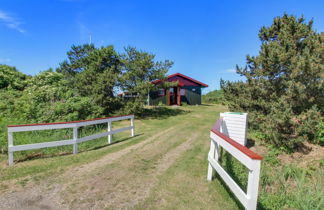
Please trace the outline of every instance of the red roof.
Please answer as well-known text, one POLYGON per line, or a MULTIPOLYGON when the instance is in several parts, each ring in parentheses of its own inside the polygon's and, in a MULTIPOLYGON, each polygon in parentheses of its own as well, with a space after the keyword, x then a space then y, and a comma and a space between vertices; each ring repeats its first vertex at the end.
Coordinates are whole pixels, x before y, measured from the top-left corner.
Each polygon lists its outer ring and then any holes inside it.
MULTIPOLYGON (((171 79, 175 77, 181 77, 194 83, 204 87, 208 87, 208 85, 199 81, 196 80, 192 78, 187 76, 180 73, 174 73, 176 74, 169 75, 167 78, 168 81, 172 81, 171 79)), ((151 82, 154 84, 156 84, 161 82, 161 80, 156 80, 151 82)), ((180 85, 180 86, 184 86, 186 84, 184 84, 179 81, 180 85)))

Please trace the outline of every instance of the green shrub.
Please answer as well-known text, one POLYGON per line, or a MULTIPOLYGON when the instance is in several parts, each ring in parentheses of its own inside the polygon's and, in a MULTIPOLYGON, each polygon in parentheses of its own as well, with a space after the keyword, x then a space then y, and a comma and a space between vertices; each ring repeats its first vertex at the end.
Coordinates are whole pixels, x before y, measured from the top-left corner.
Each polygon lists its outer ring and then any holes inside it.
POLYGON ((132 114, 139 115, 143 113, 144 112, 144 108, 143 103, 145 102, 138 101, 134 100, 136 101, 130 101, 125 103, 123 107, 120 111, 121 114, 132 114))
POLYGON ((295 149, 305 140, 315 143, 321 142, 316 139, 319 131, 318 125, 321 123, 321 116, 324 112, 324 82, 322 75, 324 69, 323 60, 323 40, 320 35, 312 29, 313 21, 306 22, 303 17, 297 18, 295 16, 284 14, 283 16, 274 18, 272 25, 260 29, 259 36, 261 44, 259 55, 246 57, 247 63, 245 67, 237 67, 237 71, 240 75, 245 77, 245 81, 233 82, 226 81, 221 80, 221 87, 224 92, 224 96, 231 111, 243 111, 249 113, 249 121, 252 128, 264 133, 267 142, 279 148, 283 147, 290 151, 295 149))
POLYGON ((165 106, 165 104, 161 101, 159 101, 158 106, 165 106))
POLYGON ((7 95, 8 100, 0 104, 0 110, 4 111, 0 115, 9 117, 15 116, 16 118, 24 119, 30 123, 33 122, 49 122, 64 121, 85 119, 102 116, 103 109, 95 103, 93 103, 93 98, 78 95, 75 91, 70 89, 67 85, 62 74, 50 71, 44 71, 29 80, 28 85, 22 92, 16 94, 16 98, 9 101, 10 91, 3 92, 4 95, 7 95))
POLYGON ((20 72, 14 67, 9 66, 5 65, 0 65, 0 89, 6 89, 19 90, 23 90, 27 84, 26 80, 30 77, 20 72))
POLYGON ((186 102, 181 102, 181 105, 184 106, 188 106, 188 103, 186 102))
POLYGON ((324 207, 323 178, 321 174, 324 172, 323 167, 317 168, 313 171, 299 168, 295 165, 289 164, 289 165, 273 167, 264 163, 262 167, 261 188, 259 198, 259 205, 260 209, 302 209, 306 210, 311 209, 323 209, 324 207))
POLYGON ((315 136, 315 143, 317 143, 321 145, 322 146, 324 146, 324 122, 323 118, 322 118, 319 124, 316 126, 315 131, 316 131, 315 136))
POLYGON ((222 90, 213 90, 215 91, 211 91, 204 95, 202 95, 202 101, 203 103, 218 104, 224 103, 224 95, 222 90))
MULTIPOLYGON (((35 123, 81 120, 92 118, 115 115, 116 113, 125 114, 133 114, 140 115, 145 112, 144 105, 149 90, 157 88, 150 82, 157 79, 163 80, 173 63, 170 61, 156 61, 154 55, 137 49, 133 47, 127 47, 124 54, 117 53, 113 46, 108 46, 97 48, 93 45, 84 44, 86 45, 74 46, 67 53, 67 59, 60 64, 59 68, 54 71, 51 69, 42 72, 32 77, 24 74, 16 70, 16 68, 5 65, 0 65, 0 151, 5 152, 7 145, 7 125, 12 124, 35 123), (124 101, 115 95, 118 90, 124 90, 132 92, 137 96, 134 100, 124 101)), ((175 84, 166 82, 165 86, 175 84)))

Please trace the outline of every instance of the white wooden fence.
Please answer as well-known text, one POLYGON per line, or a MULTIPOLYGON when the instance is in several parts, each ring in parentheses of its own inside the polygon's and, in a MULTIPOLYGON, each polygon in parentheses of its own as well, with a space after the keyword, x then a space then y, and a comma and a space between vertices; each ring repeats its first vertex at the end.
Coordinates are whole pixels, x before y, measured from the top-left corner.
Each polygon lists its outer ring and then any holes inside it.
POLYGON ((211 143, 210 150, 208 156, 208 162, 209 160, 208 169, 207 180, 211 181, 214 175, 215 170, 230 189, 246 209, 251 210, 256 209, 257 203, 259 181, 261 161, 262 157, 222 133, 222 130, 225 130, 224 126, 226 126, 223 122, 221 117, 210 131, 211 143), (222 167, 218 161, 220 154, 220 146, 224 149, 238 160, 244 165, 248 168, 248 179, 247 192, 245 193, 239 186, 231 177, 222 167))
POLYGON ((112 143, 112 135, 121 132, 128 130, 131 130, 131 136, 135 136, 134 115, 127 115, 123 116, 120 116, 104 118, 100 118, 89 120, 78 121, 64 122, 50 123, 38 124, 16 125, 8 125, 8 162, 11 166, 14 162, 14 152, 28 150, 60 146, 69 145, 73 145, 73 154, 78 153, 78 143, 96 139, 101 137, 108 136, 108 144, 112 143), (73 139, 64 140, 47 142, 31 144, 19 145, 14 146, 14 141, 13 134, 17 132, 35 131, 44 130, 63 129, 67 128, 73 128, 73 139), (87 136, 80 138, 78 136, 78 128, 81 127, 98 124, 102 124, 103 123, 108 123, 108 127, 107 132, 100 133, 87 136), (126 120, 130 118, 130 126, 112 130, 112 122, 122 120, 126 120))

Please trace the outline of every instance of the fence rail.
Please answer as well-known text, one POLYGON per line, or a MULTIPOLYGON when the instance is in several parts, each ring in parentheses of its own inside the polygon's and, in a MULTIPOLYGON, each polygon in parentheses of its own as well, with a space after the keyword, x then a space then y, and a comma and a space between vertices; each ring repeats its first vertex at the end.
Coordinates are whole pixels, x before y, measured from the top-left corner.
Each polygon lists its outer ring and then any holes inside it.
POLYGON ((220 118, 213 127, 210 132, 211 143, 210 150, 208 156, 208 171, 207 178, 210 182, 214 175, 215 170, 242 204, 245 208, 249 210, 256 209, 257 203, 259 180, 261 163, 262 157, 222 133, 222 130, 225 130, 222 118, 220 118), (220 146, 224 149, 238 160, 249 169, 247 191, 246 194, 226 171, 222 167, 218 161, 220 153, 220 146))
POLYGON ((131 136, 135 136, 134 115, 125 115, 123 116, 119 116, 103 118, 98 118, 90 120, 75 121, 67 122, 48 123, 38 124, 12 125, 8 125, 8 164, 11 165, 14 163, 14 152, 21 151, 36 149, 61 146, 69 145, 73 145, 73 154, 78 153, 78 143, 84 142, 107 136, 108 136, 108 144, 110 144, 112 140, 112 135, 121 132, 128 130, 131 130, 131 136), (39 143, 32 144, 18 145, 14 145, 14 138, 13 134, 17 132, 35 131, 46 130, 63 129, 67 128, 73 128, 73 138, 71 139, 55 141, 39 143), (100 133, 87 136, 80 138, 78 136, 78 128, 81 127, 98 124, 102 124, 104 123, 108 123, 108 127, 107 132, 100 133), (122 120, 126 120, 130 118, 130 126, 112 130, 112 122, 122 120))

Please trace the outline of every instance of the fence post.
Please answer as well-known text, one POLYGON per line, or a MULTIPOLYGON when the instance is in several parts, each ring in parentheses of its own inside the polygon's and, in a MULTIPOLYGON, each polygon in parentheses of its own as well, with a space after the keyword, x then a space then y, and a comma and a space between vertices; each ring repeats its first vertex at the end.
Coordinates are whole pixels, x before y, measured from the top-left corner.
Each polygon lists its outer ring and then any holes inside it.
MULTIPOLYGON (((112 129, 112 125, 111 121, 108 121, 108 127, 107 131, 110 132, 112 129)), ((108 136, 108 144, 111 144, 112 140, 112 136, 110 133, 108 136)))
POLYGON ((78 147, 77 143, 78 135, 78 127, 74 127, 73 130, 73 138, 74 142, 73 147, 73 154, 77 154, 78 152, 78 147))
POLYGON ((13 165, 14 161, 13 153, 14 152, 10 151, 10 147, 13 146, 13 134, 12 132, 8 132, 8 163, 9 165, 13 165))
MULTIPOLYGON (((213 168, 209 162, 208 163, 208 167, 207 180, 210 181, 211 181, 215 173, 214 169, 213 168)), ((208 155, 214 158, 215 154, 215 149, 216 145, 214 141, 211 138, 211 141, 210 150, 208 155)))
POLYGON ((260 169, 261 165, 261 161, 259 160, 253 160, 253 169, 251 170, 249 170, 248 181, 247 192, 248 200, 247 209, 252 210, 256 209, 257 205, 258 190, 259 184, 260 169))
POLYGON ((135 134, 134 121, 134 116, 132 116, 131 119, 131 126, 133 126, 133 128, 131 130, 131 135, 133 138, 135 134))

